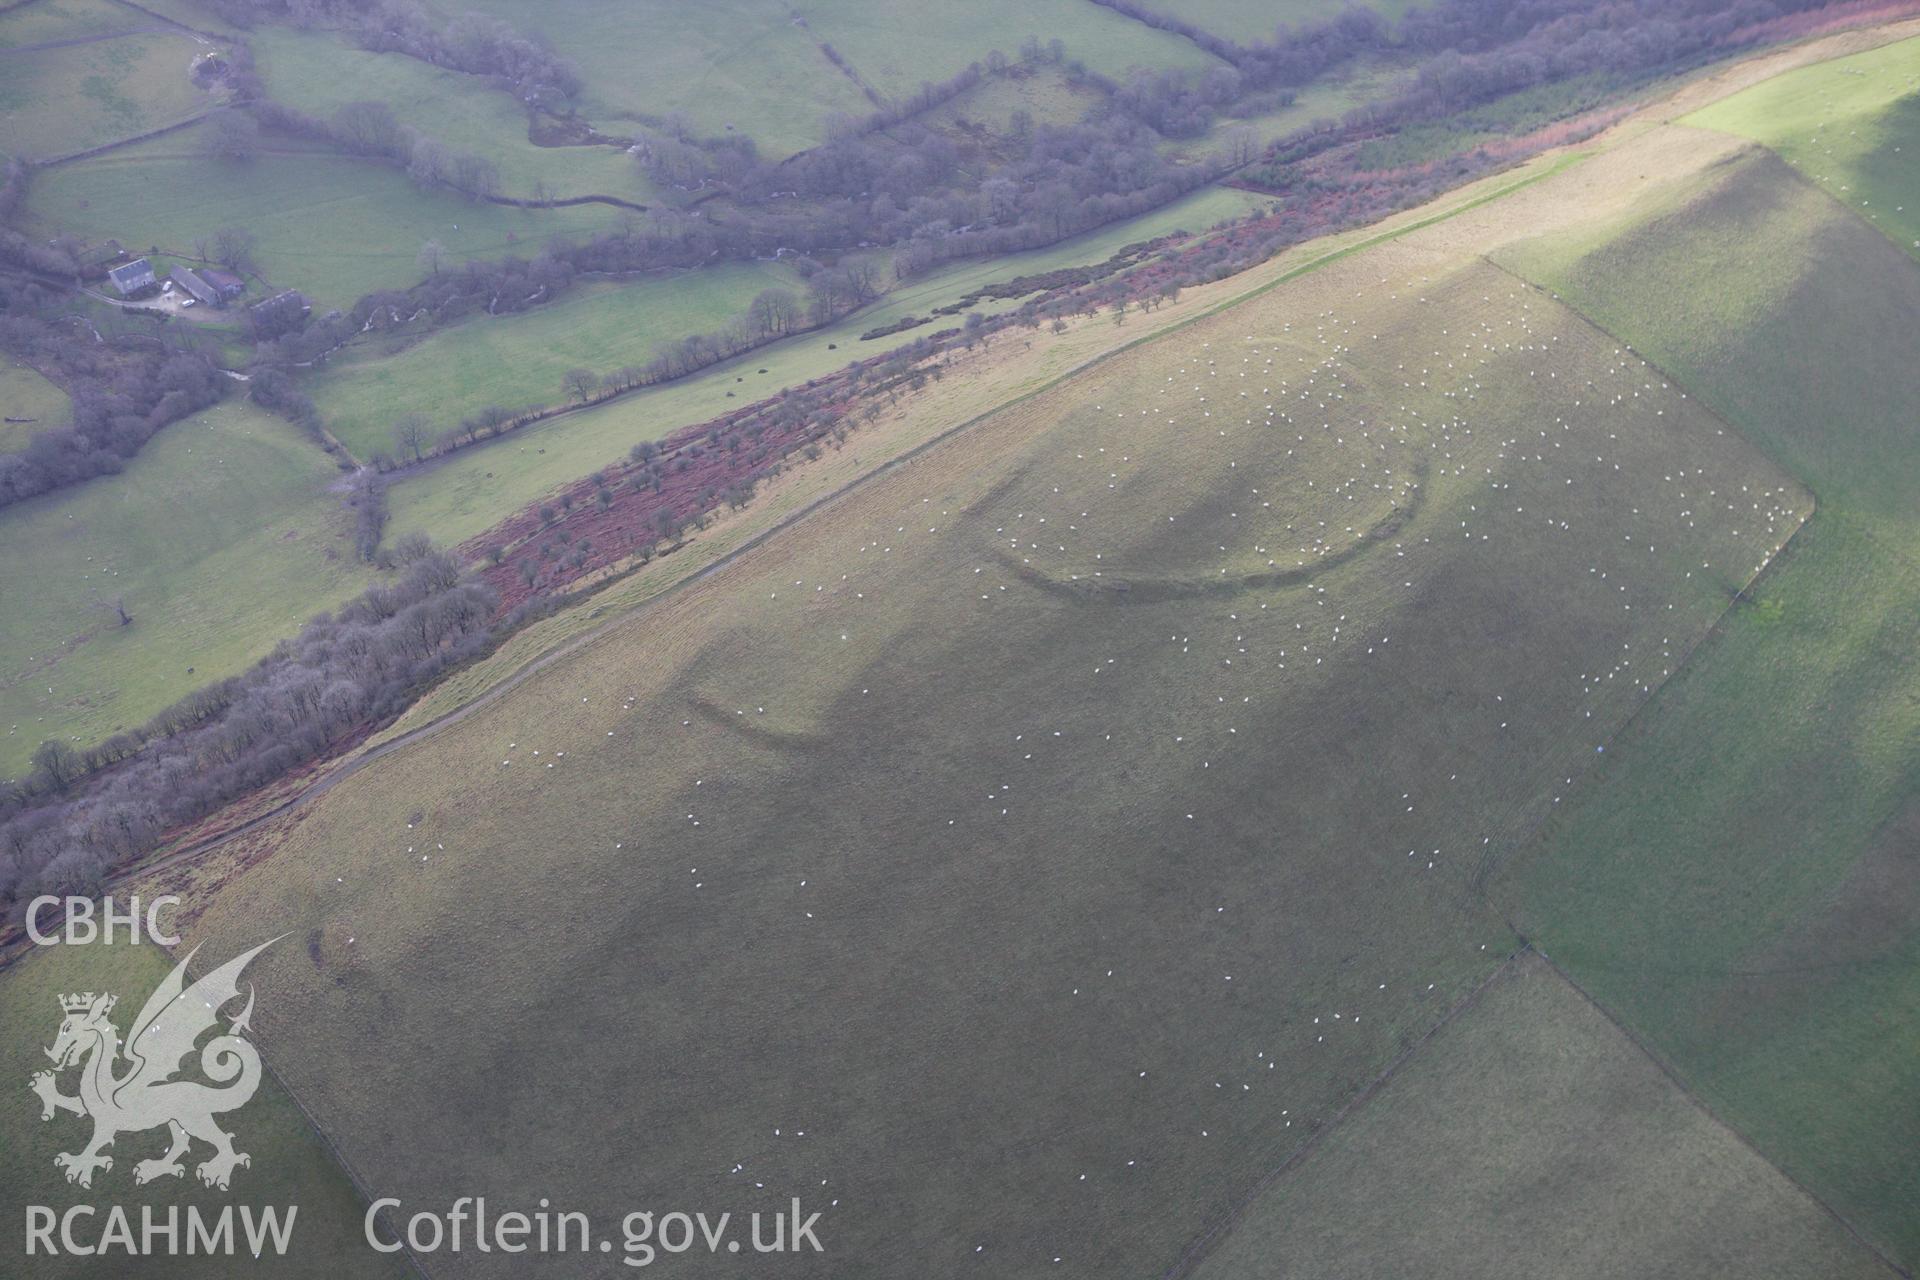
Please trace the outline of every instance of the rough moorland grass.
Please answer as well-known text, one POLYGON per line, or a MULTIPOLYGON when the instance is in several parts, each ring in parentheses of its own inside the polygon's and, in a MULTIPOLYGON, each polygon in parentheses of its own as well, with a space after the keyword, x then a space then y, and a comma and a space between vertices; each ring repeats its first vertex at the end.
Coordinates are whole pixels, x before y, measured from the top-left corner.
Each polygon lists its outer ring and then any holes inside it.
MULTIPOLYGON (((453 542, 470 537, 558 486, 625 456, 631 446, 735 408, 910 340, 912 333, 866 343, 858 335, 910 313, 923 316, 987 283, 1068 266, 1100 262, 1127 244, 1180 229, 1199 230, 1267 202, 1242 192, 1209 188, 1146 216, 1030 253, 959 264, 909 283, 838 324, 774 344, 696 375, 598 408, 515 433, 504 441, 463 451, 442 465, 396 483, 393 494, 396 529, 420 528, 453 542)), ((515 332, 541 313, 479 323, 501 326, 491 341, 514 358, 491 375, 505 404, 558 400, 558 372, 537 368, 538 355, 515 332)), ((326 372, 316 381, 315 398, 328 421, 370 411, 354 407, 352 383, 326 372)), ((396 416, 413 408, 438 413, 438 403, 414 402, 417 388, 395 379, 389 411, 396 416)), ((651 343, 637 343, 613 365, 644 361, 651 343)), ((1018 305, 1016 299, 980 303, 975 309, 989 313, 1018 305)), ((957 315, 927 326, 927 331, 960 324, 957 315)), ((989 407, 999 389, 988 387, 981 408, 989 407)), ((423 353, 441 339, 423 342, 423 353)))
POLYGON ((188 118, 212 103, 189 79, 189 66, 201 47, 182 34, 148 33, 51 49, 0 52, 0 113, 8 122, 9 151, 35 159, 45 159, 98 146, 188 118))
POLYGON ((424 742, 346 780, 313 804, 281 850, 217 894, 195 931, 219 939, 266 921, 314 941, 264 974, 263 1001, 293 1084, 376 1186, 435 1201, 453 1174, 497 1196, 540 1191, 597 1210, 674 1195, 739 1210, 798 1195, 840 1196, 808 1274, 963 1274, 985 1248, 1000 1275, 1039 1271, 1061 1256, 1083 1274, 1158 1270, 1506 955, 1513 938, 1470 890, 1487 840, 1509 841, 1536 822, 1746 578, 1728 519, 1646 495, 1677 468, 1768 497, 1781 537, 1803 506, 1758 453, 1560 307, 1468 255, 1404 241, 1353 254, 1046 389, 867 485, 424 742), (342 1056, 377 1019, 391 1057, 342 1056), (482 1118, 450 1102, 482 1088, 493 1101, 482 1118), (440 1064, 430 1081, 400 1066, 423 1055, 440 1064))
POLYGON ((0 13, 0 51, 41 43, 106 35, 156 25, 153 21, 111 0, 33 0, 28 4, 13 6, 0 13))
MULTIPOLYGON (((362 1244, 363 1202, 332 1154, 276 1080, 267 1075, 249 1105, 219 1117, 252 1164, 236 1171, 230 1192, 204 1188, 192 1171, 208 1150, 197 1144, 184 1176, 135 1186, 132 1168, 139 1160, 160 1155, 167 1145, 163 1129, 121 1135, 109 1149, 114 1168, 97 1174, 90 1190, 69 1185, 53 1162, 55 1153, 77 1151, 91 1132, 91 1122, 62 1113, 43 1123, 39 1098, 26 1087, 29 1077, 49 1066, 40 1049, 52 1044, 62 1016, 58 997, 79 992, 113 992, 120 997, 113 1017, 123 1035, 149 994, 168 973, 173 961, 154 944, 44 946, 0 973, 0 1024, 9 1031, 0 1047, 0 1136, 8 1157, 0 1163, 0 1201, 9 1207, 7 1275, 38 1280, 124 1274, 192 1280, 232 1274, 330 1280, 334 1277, 399 1277, 410 1272, 362 1244), (234 1257, 145 1257, 134 1267, 120 1253, 107 1257, 24 1257, 23 1211, 31 1203, 62 1213, 77 1203, 99 1206, 95 1215, 77 1220, 82 1241, 104 1230, 107 1205, 124 1205, 138 1240, 142 1207, 151 1205, 162 1222, 169 1207, 216 1215, 226 1206, 297 1207, 287 1256, 254 1258, 242 1247, 234 1257)), ((63 1092, 73 1092, 73 1072, 61 1081, 63 1092)), ((207 972, 204 958, 194 972, 207 972)))
POLYGON ((0 510, 0 595, 8 604, 0 613, 0 777, 19 776, 32 749, 47 737, 93 741, 140 723, 177 698, 245 667, 310 615, 357 590, 367 577, 353 557, 350 516, 324 487, 338 474, 329 458, 287 424, 235 399, 163 430, 120 473, 0 510), (121 596, 136 621, 123 629, 106 604, 121 596))
POLYGON ((1611 1022, 1536 955, 1524 953, 1321 1145, 1262 1192, 1192 1274, 1203 1280, 1411 1276, 1476 1280, 1495 1275, 1580 1278, 1600 1276, 1892 1278, 1894 1273, 1802 1191, 1700 1108, 1611 1022))
POLYGON ((368 161, 307 150, 264 154, 247 164, 212 160, 202 150, 203 125, 36 175, 28 210, 36 228, 68 230, 90 238, 116 237, 129 246, 191 252, 194 241, 228 225, 254 232, 258 265, 275 286, 301 288, 321 306, 346 306, 369 291, 410 286, 424 274, 418 255, 427 239, 439 241, 450 261, 534 254, 549 235, 585 232, 611 225, 617 210, 600 204, 539 211, 467 201, 447 191, 421 191, 398 169, 368 161))
POLYGON ((1773 149, 1823 191, 1885 233, 1912 256, 1920 257, 1920 37, 1786 72, 1684 118, 1684 122, 1752 138, 1773 149))
POLYGON ((19 421, 0 422, 0 452, 11 452, 24 448, 35 431, 66 424, 70 410, 70 401, 66 394, 32 368, 9 362, 0 366, 0 418, 19 421))
POLYGON ((1879 234, 1763 151, 1717 171, 1688 202, 1597 235, 1543 243, 1508 259, 1676 375, 1813 490, 1820 509, 1779 566, 1607 755, 1605 764, 1502 877, 1496 889, 1524 927, 1657 1047, 1729 1123, 1909 1266, 1920 1260, 1920 1032, 1920 904, 1912 892, 1914 798, 1920 794, 1920 510, 1912 501, 1920 457, 1911 414, 1920 386, 1909 335, 1920 306, 1920 272, 1879 234))
MULTIPOLYGON (((586 83, 579 106, 604 131, 619 134, 640 121, 680 114, 707 136, 736 129, 755 139, 763 155, 781 157, 825 141, 825 119, 835 112, 859 115, 872 108, 856 86, 831 65, 789 7, 775 0, 725 0, 697 5, 607 5, 597 0, 464 0, 456 7, 498 15, 524 32, 543 38, 581 70, 586 83)), ((960 58, 944 75, 959 70, 966 60, 960 58)))
POLYGON ((552 197, 605 194, 644 203, 660 199, 633 159, 615 146, 541 147, 529 141, 527 115, 511 93, 498 90, 482 78, 438 68, 399 53, 372 53, 353 47, 334 34, 267 27, 249 37, 273 99, 325 119, 346 103, 372 100, 389 105, 402 122, 458 151, 482 155, 498 166, 503 194, 527 199, 542 182, 552 197))
POLYGON ((1057 36, 1063 42, 1066 55, 1119 80, 1132 68, 1199 70, 1222 64, 1186 39, 1142 25, 1103 7, 1073 0, 980 0, 961 6, 920 3, 896 6, 879 12, 857 0, 819 0, 808 7, 804 16, 811 34, 846 56, 860 77, 888 99, 911 95, 924 82, 941 82, 996 48, 1012 58, 1029 35, 1044 43, 1057 36))
POLYGON ((583 366, 602 373, 650 361, 657 347, 694 333, 714 330, 743 313, 756 294, 770 287, 785 287, 799 296, 805 288, 790 269, 771 263, 732 263, 621 285, 588 285, 553 304, 510 319, 477 316, 387 356, 371 344, 337 356, 311 386, 330 430, 361 458, 396 449, 390 437, 392 422, 408 411, 427 412, 437 429, 450 427, 485 404, 506 407, 563 403, 569 396, 560 383, 566 370, 583 366))

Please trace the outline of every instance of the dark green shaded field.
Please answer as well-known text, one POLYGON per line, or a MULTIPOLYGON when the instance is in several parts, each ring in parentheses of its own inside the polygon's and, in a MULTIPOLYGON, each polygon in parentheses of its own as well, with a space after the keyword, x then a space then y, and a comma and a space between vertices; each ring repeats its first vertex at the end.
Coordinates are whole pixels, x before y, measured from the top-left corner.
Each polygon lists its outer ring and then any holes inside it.
POLYGON ((1812 488, 1819 509, 1780 563, 1637 721, 1496 889, 1527 931, 1657 1047, 1727 1121, 1910 1267, 1920 1254, 1920 897, 1914 893, 1914 807, 1920 792, 1920 498, 1920 361, 1914 360, 1920 269, 1887 240, 1763 151, 1736 160, 1678 208, 1583 243, 1548 244, 1510 259, 1681 380, 1812 488))

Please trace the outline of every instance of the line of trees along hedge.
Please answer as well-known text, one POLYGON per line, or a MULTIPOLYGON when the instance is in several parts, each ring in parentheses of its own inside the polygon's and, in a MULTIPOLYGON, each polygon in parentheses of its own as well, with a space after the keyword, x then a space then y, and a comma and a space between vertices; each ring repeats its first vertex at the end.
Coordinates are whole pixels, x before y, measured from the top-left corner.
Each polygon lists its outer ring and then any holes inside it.
MULTIPOLYGON (((268 366, 302 365, 354 335, 417 324, 436 326, 476 312, 498 315, 528 309, 560 296, 583 274, 616 275, 701 266, 717 260, 788 256, 808 280, 812 318, 842 314, 876 296, 878 276, 870 261, 850 258, 833 267, 809 260, 810 254, 839 255, 866 245, 899 244, 895 272, 907 276, 954 257, 1033 248, 1158 206, 1218 176, 1207 166, 1177 165, 1157 152, 1157 135, 1132 120, 1036 129, 1026 158, 974 192, 956 184, 957 158, 945 138, 915 135, 904 144, 854 138, 807 153, 802 163, 759 174, 758 204, 681 210, 655 209, 581 242, 554 240, 528 258, 514 257, 439 267, 409 289, 376 292, 360 299, 351 309, 260 346, 258 360, 268 366), (776 181, 804 189, 809 199, 783 208, 776 181), (840 193, 849 188, 867 193, 859 200, 840 193)), ((712 335, 689 340, 706 346, 744 348, 712 335)))
POLYGON ((87 479, 119 472, 156 432, 173 422, 211 406, 223 396, 227 382, 207 356, 175 347, 158 336, 165 328, 155 324, 155 333, 98 338, 83 317, 61 316, 53 309, 62 300, 38 285, 0 277, 0 349, 50 375, 72 398, 71 424, 34 431, 25 450, 0 455, 0 508, 87 479))
POLYGON ((394 555, 405 565, 396 581, 371 588, 336 613, 319 615, 247 673, 197 691, 131 734, 118 734, 83 752, 51 740, 36 750, 33 773, 23 782, 0 783, 0 899, 16 903, 39 892, 84 892, 96 889, 109 866, 152 849, 164 833, 198 819, 316 759, 361 728, 396 715, 440 674, 485 652, 498 596, 483 583, 463 576, 458 559, 413 536, 402 540, 394 555))
POLYGON ((437 66, 495 79, 529 104, 560 103, 578 93, 582 85, 579 72, 567 61, 497 17, 467 12, 445 20, 418 0, 198 0, 233 26, 244 28, 263 23, 344 29, 370 51, 402 53, 437 66))

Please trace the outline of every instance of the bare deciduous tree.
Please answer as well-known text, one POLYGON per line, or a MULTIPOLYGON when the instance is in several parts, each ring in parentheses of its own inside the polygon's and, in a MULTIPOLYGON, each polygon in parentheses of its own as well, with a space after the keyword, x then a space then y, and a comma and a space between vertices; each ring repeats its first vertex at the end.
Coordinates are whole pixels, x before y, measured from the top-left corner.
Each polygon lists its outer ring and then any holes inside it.
POLYGON ((598 389, 600 382, 598 375, 586 368, 576 368, 568 370, 563 376, 562 385, 566 393, 584 403, 598 389))
POLYGON ((393 437, 397 448, 411 452, 416 462, 423 459, 425 449, 431 438, 431 422, 424 414, 416 412, 405 415, 394 424, 393 437))

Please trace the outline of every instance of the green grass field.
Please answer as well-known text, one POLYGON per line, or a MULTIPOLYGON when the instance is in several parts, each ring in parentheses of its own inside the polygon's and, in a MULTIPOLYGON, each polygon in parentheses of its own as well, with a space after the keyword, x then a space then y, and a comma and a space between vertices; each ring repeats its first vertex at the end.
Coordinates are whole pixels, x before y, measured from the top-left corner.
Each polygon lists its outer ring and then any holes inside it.
POLYGON ((1912 893, 1920 771, 1920 669, 1913 618, 1920 607, 1920 522, 1912 495, 1920 454, 1911 419, 1920 379, 1907 336, 1920 301, 1920 272, 1866 222, 1758 150, 1719 168, 1686 199, 1598 233, 1540 242, 1509 261, 1660 363, 1812 489, 1820 509, 1781 564, 1608 753, 1605 764, 1502 875, 1496 891, 1523 926, 1647 1039, 1730 1124, 1909 1267, 1920 1260, 1920 1131, 1913 1102, 1920 1093, 1920 901, 1912 893))
POLYGON ((1920 258, 1920 36, 1853 55, 1791 70, 1688 116, 1684 122, 1752 138, 1773 149, 1824 192, 1890 237, 1913 257, 1920 258))
MULTIPOLYGON (((124 1036, 150 991, 167 975, 172 962, 156 945, 90 945, 41 947, 0 974, 0 1023, 10 1030, 0 1051, 0 1123, 8 1158, 0 1164, 0 1197, 16 1216, 9 1233, 17 1229, 22 1205, 43 1205, 60 1214, 75 1203, 99 1206, 94 1217, 78 1219, 78 1235, 84 1240, 103 1229, 107 1204, 124 1205, 138 1240, 141 1206, 152 1206, 163 1220, 169 1205, 216 1215, 225 1204, 296 1209, 288 1254, 225 1263, 237 1273, 318 1280, 404 1276, 412 1273, 361 1244, 364 1204, 333 1156, 275 1078, 266 1075, 250 1104, 220 1117, 252 1164, 236 1171, 230 1192, 203 1188, 191 1172, 135 1187, 132 1167, 141 1159, 161 1155, 167 1144, 163 1130, 122 1134, 109 1150, 115 1164, 84 1191, 67 1183, 52 1157, 80 1149, 92 1129, 88 1121, 62 1113, 43 1123, 40 1100, 25 1086, 32 1074, 49 1066, 41 1050, 52 1044, 63 1017, 58 998, 69 993, 111 991, 121 998, 112 1018, 124 1036)), ((126 1264, 118 1254, 104 1258, 8 1259, 8 1274, 52 1278, 99 1276, 126 1264)), ((147 1258, 122 1273, 170 1279, 202 1277, 222 1264, 201 1257, 147 1258)), ((9 1239, 10 1250, 24 1248, 24 1234, 9 1239)), ((198 1144, 189 1162, 205 1158, 208 1149, 198 1144)), ((60 1085, 69 1094, 75 1088, 71 1074, 60 1085)), ((272 963, 271 951, 254 966, 272 963)), ((204 958, 194 972, 207 972, 204 958)))
POLYGON ((215 7, 200 0, 139 0, 142 8, 163 18, 200 32, 243 38, 257 27, 236 27, 222 18, 215 7))
POLYGON ((200 135, 205 126, 197 127, 36 175, 29 200, 29 223, 37 229, 63 229, 91 238, 115 237, 130 247, 190 252, 194 240, 225 226, 245 227, 257 236, 256 259, 274 286, 301 288, 321 307, 343 307, 375 289, 406 287, 425 274, 418 257, 425 240, 438 240, 451 261, 534 254, 549 235, 584 233, 613 224, 617 210, 595 205, 536 211, 463 200, 452 192, 419 190, 397 169, 367 161, 306 150, 270 153, 244 165, 206 157, 200 135))
MULTIPOLYGON (((776 159, 824 141, 824 119, 836 112, 859 115, 872 108, 858 89, 831 65, 785 5, 772 0, 730 0, 694 6, 609 6, 594 0, 461 0, 459 8, 499 15, 521 31, 544 39, 579 67, 587 86, 579 101, 584 114, 607 132, 618 133, 636 121, 682 113, 705 135, 736 129, 754 138, 764 154, 776 159)), ((946 74, 961 69, 961 59, 946 74)))
POLYGON ((0 49, 0 116, 7 118, 11 152, 42 160, 95 147, 183 120, 213 105, 213 100, 194 85, 187 72, 201 46, 182 34, 148 33, 47 49, 0 49))
POLYGON ((1184 38, 1153 29, 1102 7, 1074 0, 978 0, 964 6, 920 4, 879 11, 859 0, 814 0, 803 11, 808 30, 846 57, 863 80, 889 99, 910 95, 924 82, 941 82, 996 48, 1014 58, 1026 36, 1061 39, 1067 56, 1098 72, 1121 80, 1131 68, 1197 70, 1222 64, 1184 38))
POLYGON ((157 25, 152 20, 110 0, 33 0, 0 13, 0 52, 25 46, 108 35, 157 25))
POLYGON ((259 68, 275 101, 326 119, 342 104, 374 100, 389 105, 399 120, 455 150, 484 156, 499 168, 502 194, 528 198, 542 182, 553 197, 604 194, 648 204, 661 199, 634 161, 620 149, 606 146, 540 147, 529 141, 526 114, 511 94, 490 87, 484 79, 438 68, 402 54, 365 52, 328 33, 265 28, 250 37, 259 68))
POLYGON ((506 320, 480 316, 440 331, 389 356, 372 345, 341 353, 311 385, 330 430, 361 458, 394 448, 390 434, 393 421, 408 411, 428 412, 438 428, 450 427, 485 404, 513 408, 566 401, 560 380, 567 369, 584 366, 603 373, 648 362, 659 343, 717 329, 743 312, 756 294, 772 286, 804 291, 792 270, 773 263, 728 263, 624 285, 586 285, 555 303, 506 320))
POLYGON ((942 81, 997 47, 1012 57, 1027 35, 1062 38, 1068 55, 1112 76, 1133 67, 1205 67, 1216 61, 1191 43, 1076 0, 1014 6, 1005 0, 953 10, 928 5, 883 12, 830 0, 794 10, 767 0, 731 0, 694 9, 609 9, 586 0, 538 3, 533 0, 463 0, 462 7, 499 15, 524 31, 540 33, 581 68, 587 87, 580 100, 584 114, 612 132, 623 122, 683 113, 704 134, 736 129, 754 138, 768 156, 782 157, 825 140, 824 123, 831 114, 863 115, 874 109, 861 84, 888 98, 915 92, 923 81, 942 81), (832 44, 852 66, 860 85, 832 64, 818 46, 832 44))
POLYGON ((1064 126, 1073 124, 1100 108, 1107 96, 1090 85, 1072 83, 1064 72, 1046 65, 1032 70, 987 77, 968 91, 913 118, 913 123, 931 128, 981 129, 998 138, 1007 138, 1014 113, 1024 111, 1037 124, 1064 126))
POLYGON ((66 394, 31 367, 13 364, 10 360, 0 366, 0 418, 28 420, 0 422, 0 452, 11 452, 25 448, 34 431, 67 424, 69 420, 70 402, 66 394))
POLYGON ((1693 1103, 1647 1056, 1544 962, 1529 952, 1518 959, 1316 1150, 1266 1188, 1191 1274, 1202 1280, 1416 1275, 1430 1278, 1647 1276, 1893 1278, 1894 1274, 1798 1188, 1693 1103))
POLYGON ((1158 1271, 1501 961, 1514 938, 1471 892, 1486 850, 1540 821, 1750 572, 1754 535, 1786 536, 1805 500, 1745 442, 1561 307, 1445 241, 1406 239, 1350 255, 1019 401, 676 595, 425 742, 345 780, 314 804, 280 851, 219 893, 198 931, 216 939, 269 919, 312 939, 307 963, 276 969, 261 1004, 293 1085, 370 1181, 408 1198, 440 1199, 453 1165, 488 1186, 550 1170, 552 1195, 596 1209, 668 1193, 738 1210, 800 1194, 842 1198, 821 1225, 828 1253, 805 1273, 972 1274, 984 1249, 996 1274, 1158 1271), (1758 525, 1674 501, 1634 502, 1678 468, 1766 498, 1758 525), (339 1058, 378 1021, 389 1056, 339 1058), (457 1042, 430 1083, 401 1066, 457 1042), (496 1101, 482 1120, 448 1108, 483 1086, 496 1101))
POLYGON ((338 475, 330 459, 286 423, 236 399, 164 429, 118 474, 0 510, 0 597, 20 604, 0 611, 0 776, 20 776, 31 750, 48 737, 96 741, 117 730, 137 726, 173 700, 253 663, 309 616, 351 594, 369 578, 352 554, 351 517, 324 488, 338 475), (135 623, 122 629, 107 605, 122 596, 135 623))

